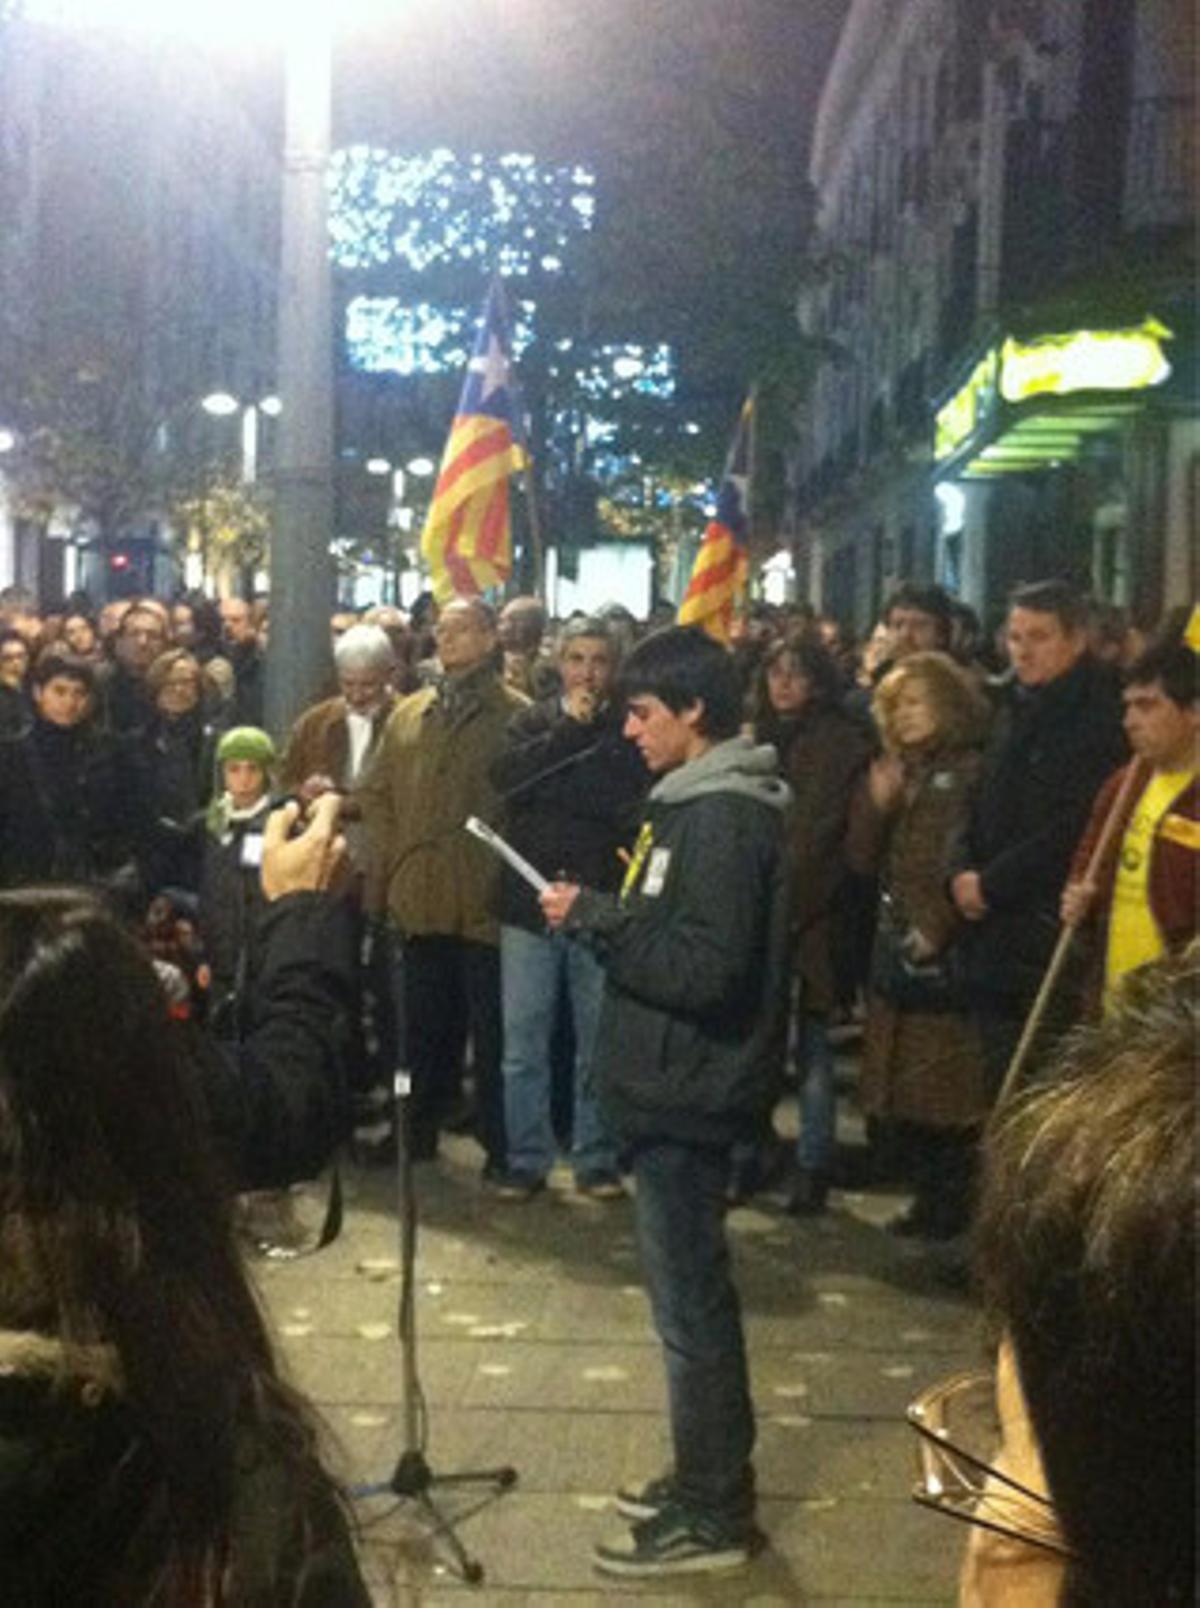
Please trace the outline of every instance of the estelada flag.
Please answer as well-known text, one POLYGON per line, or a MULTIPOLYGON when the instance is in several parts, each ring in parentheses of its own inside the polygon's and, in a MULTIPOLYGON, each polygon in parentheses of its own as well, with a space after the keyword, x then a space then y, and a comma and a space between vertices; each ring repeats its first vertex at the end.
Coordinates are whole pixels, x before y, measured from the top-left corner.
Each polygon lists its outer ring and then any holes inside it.
POLYGON ((753 396, 748 398, 743 406, 718 493, 715 515, 707 527, 678 616, 679 625, 701 625, 706 632, 722 642, 728 642, 735 610, 745 596, 748 568, 747 548, 750 481, 751 436, 754 406, 753 396))
POLYGON ((512 553, 508 479, 511 473, 524 467, 528 460, 521 436, 511 369, 509 325, 502 287, 497 278, 489 290, 481 325, 445 450, 421 542, 421 551, 430 568, 434 593, 441 604, 456 596, 472 596, 503 583, 512 571, 512 553))

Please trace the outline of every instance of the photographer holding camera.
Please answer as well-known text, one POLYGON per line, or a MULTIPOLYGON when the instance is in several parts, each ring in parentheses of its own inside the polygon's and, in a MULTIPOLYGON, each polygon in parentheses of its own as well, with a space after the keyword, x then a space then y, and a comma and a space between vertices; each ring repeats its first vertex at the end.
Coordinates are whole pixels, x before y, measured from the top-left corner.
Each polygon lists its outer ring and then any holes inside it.
POLYGON ((322 1466, 307 1406, 277 1375, 270 1343, 235 1246, 229 1186, 290 1183, 323 1165, 336 1137, 339 1084, 335 1025, 351 957, 337 942, 338 903, 325 895, 344 851, 336 796, 319 800, 298 837, 296 803, 272 813, 264 841, 264 958, 249 1036, 236 1062, 209 1048, 198 1062, 170 1014, 153 966, 134 938, 85 890, 33 887, 0 894, 0 1568, 7 1601, 196 1603, 218 1601, 366 1604, 339 1492, 322 1466))

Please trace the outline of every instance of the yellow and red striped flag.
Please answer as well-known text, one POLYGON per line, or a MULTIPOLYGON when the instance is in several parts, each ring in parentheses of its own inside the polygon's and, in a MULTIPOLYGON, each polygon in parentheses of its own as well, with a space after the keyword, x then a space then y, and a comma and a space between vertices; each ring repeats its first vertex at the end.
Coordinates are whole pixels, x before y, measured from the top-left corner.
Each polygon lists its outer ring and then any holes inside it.
POLYGON ((749 396, 743 406, 719 490, 715 515, 706 529, 678 615, 679 625, 700 625, 708 634, 725 643, 729 640, 734 614, 745 596, 748 571, 747 547, 750 481, 751 438, 755 400, 749 396))
POLYGON ((502 287, 497 278, 489 290, 482 322, 444 454, 421 541, 421 552, 430 568, 433 591, 441 604, 456 596, 473 596, 504 583, 512 569, 512 552, 508 481, 511 473, 524 467, 529 459, 520 437, 511 372, 509 329, 502 287))

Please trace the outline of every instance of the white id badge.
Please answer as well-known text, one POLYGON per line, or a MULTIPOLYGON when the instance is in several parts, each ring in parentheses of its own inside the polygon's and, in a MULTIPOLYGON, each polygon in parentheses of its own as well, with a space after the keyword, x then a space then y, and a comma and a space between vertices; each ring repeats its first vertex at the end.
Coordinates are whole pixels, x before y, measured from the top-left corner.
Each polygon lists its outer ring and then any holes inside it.
POLYGON ((645 896, 658 897, 663 889, 671 855, 670 848, 659 847, 652 850, 649 859, 641 890, 645 896))
POLYGON ((240 863, 243 868, 252 869, 258 869, 262 866, 264 837, 261 833, 248 833, 242 839, 240 863))

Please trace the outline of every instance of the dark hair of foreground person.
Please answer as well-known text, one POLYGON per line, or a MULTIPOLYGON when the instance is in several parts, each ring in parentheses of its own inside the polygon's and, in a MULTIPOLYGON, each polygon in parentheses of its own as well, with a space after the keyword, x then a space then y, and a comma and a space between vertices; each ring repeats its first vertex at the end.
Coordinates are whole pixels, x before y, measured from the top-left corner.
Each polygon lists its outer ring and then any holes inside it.
POLYGON ((301 1401, 278 1377, 266 1331, 235 1247, 228 1201, 202 1129, 197 1092, 153 969, 136 942, 84 892, 30 889, 0 894, 0 1591, 8 1602, 202 1604, 234 1602, 365 1602, 336 1489, 320 1465, 313 1425, 301 1401))
POLYGON ((1099 1026, 1079 1031, 1056 1070, 1055 1082, 1032 1090, 1003 1115, 987 1139, 984 1191, 978 1227, 977 1266, 988 1307, 1010 1336, 1060 1525, 1072 1552, 1063 1602, 1075 1606, 1193 1603, 1196 1579, 1196 1059, 1200 953, 1195 944, 1183 955, 1132 976, 1120 1007, 1099 1026))

